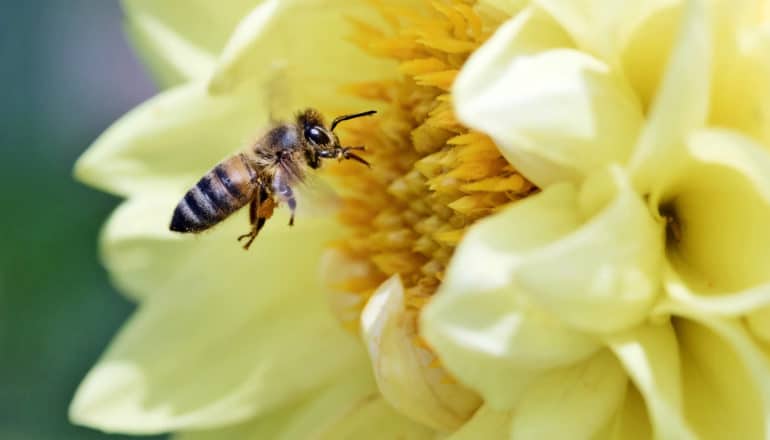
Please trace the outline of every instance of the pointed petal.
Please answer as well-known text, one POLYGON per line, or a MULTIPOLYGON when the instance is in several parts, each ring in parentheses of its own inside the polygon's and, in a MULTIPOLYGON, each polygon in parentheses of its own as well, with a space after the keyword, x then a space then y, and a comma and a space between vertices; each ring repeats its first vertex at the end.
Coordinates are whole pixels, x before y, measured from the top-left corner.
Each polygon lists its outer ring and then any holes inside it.
POLYGON ((453 88, 455 111, 462 122, 491 136, 499 146, 504 156, 526 177, 540 187, 564 180, 579 181, 589 173, 613 161, 624 161, 630 152, 642 122, 641 108, 627 84, 602 61, 572 49, 558 49, 570 46, 560 28, 530 9, 523 12, 502 26, 466 63, 458 76, 453 88))
POLYGON ((381 285, 368 302, 361 316, 362 333, 367 346, 379 389, 386 400, 404 415, 440 431, 453 431, 462 425, 481 404, 479 397, 467 388, 454 382, 439 365, 431 365, 437 359, 430 351, 417 345, 417 311, 406 309, 403 296, 403 287, 399 277, 395 275, 381 285))
POLYGON ((680 359, 674 328, 668 323, 657 325, 643 325, 622 334, 615 335, 608 339, 608 345, 623 365, 627 373, 645 400, 656 438, 696 439, 688 426, 682 407, 682 392, 680 359))
POLYGON ((362 364, 333 384, 316 393, 305 401, 294 406, 280 410, 235 426, 203 431, 190 431, 174 437, 178 440, 259 439, 288 440, 302 440, 310 438, 357 438, 390 439, 394 438, 413 439, 427 439, 433 437, 431 431, 399 415, 385 404, 377 394, 376 387, 366 366, 362 364))
POLYGON ((665 198, 672 200, 671 205, 681 226, 681 238, 668 246, 673 272, 669 276, 667 290, 674 299, 693 312, 733 315, 742 314, 770 304, 770 262, 767 257, 767 251, 770 246, 770 231, 766 228, 770 221, 770 155, 765 147, 736 133, 724 130, 703 130, 692 134, 687 143, 690 166, 666 190, 665 198))
POLYGON ((500 410, 509 409, 518 401, 525 386, 544 369, 567 365, 590 356, 599 346, 595 338, 570 329, 541 309, 528 296, 513 285, 513 276, 516 268, 526 256, 526 252, 573 229, 577 221, 574 206, 575 191, 567 184, 552 187, 513 206, 508 210, 479 222, 471 228, 455 252, 439 291, 422 312, 420 328, 422 334, 439 355, 448 370, 464 383, 479 391, 491 407, 500 410))
POLYGON ((705 124, 709 109, 708 104, 710 87, 712 46, 710 25, 705 0, 687 0, 684 14, 678 36, 670 55, 665 74, 662 80, 649 113, 648 121, 642 130, 634 151, 630 164, 635 185, 641 193, 650 192, 650 205, 655 206, 659 201, 660 195, 657 188, 678 173, 684 165, 684 143, 687 135, 705 124))
POLYGON ((232 90, 244 81, 254 81, 261 84, 270 83, 277 79, 282 82, 290 96, 282 97, 284 107, 293 108, 300 104, 339 109, 352 105, 363 105, 362 101, 340 94, 339 87, 344 84, 381 78, 385 75, 395 75, 397 71, 394 63, 368 55, 346 39, 353 33, 352 21, 348 17, 379 23, 381 19, 373 6, 364 2, 353 2, 338 0, 266 0, 242 20, 225 47, 209 87, 215 93, 223 93, 232 90), (305 37, 301 38, 296 34, 299 28, 305 37), (314 40, 312 45, 307 45, 307 38, 314 40))
POLYGON ((127 33, 161 85, 166 87, 209 75, 213 68, 216 56, 222 48, 228 36, 234 28, 238 19, 260 0, 238 0, 215 4, 203 1, 147 0, 124 0, 122 4, 126 13, 126 21, 125 25, 127 33))
POLYGON ((149 193, 166 190, 179 191, 185 190, 219 161, 243 147, 267 121, 267 112, 258 90, 245 89, 236 95, 215 97, 208 96, 202 83, 192 83, 165 92, 151 99, 125 115, 104 132, 78 160, 75 167, 75 174, 78 179, 101 190, 125 196, 137 193, 149 193))
POLYGON ((598 432, 611 418, 619 408, 624 397, 627 379, 618 361, 608 351, 601 351, 590 359, 570 367, 556 369, 545 374, 531 385, 514 413, 510 439, 590 438, 598 432), (554 423, 554 415, 558 415, 558 423, 554 423))

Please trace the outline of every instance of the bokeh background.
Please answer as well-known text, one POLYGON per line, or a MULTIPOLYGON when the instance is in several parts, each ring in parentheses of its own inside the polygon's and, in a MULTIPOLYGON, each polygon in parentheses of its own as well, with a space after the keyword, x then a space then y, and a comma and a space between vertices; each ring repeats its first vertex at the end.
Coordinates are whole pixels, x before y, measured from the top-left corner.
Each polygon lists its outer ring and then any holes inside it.
POLYGON ((154 85, 128 45, 122 31, 122 15, 118 0, 0 0, 0 213, 0 440, 118 439, 127 437, 105 434, 69 424, 66 410, 76 386, 134 307, 114 290, 98 260, 97 240, 101 225, 119 200, 76 183, 71 176, 73 162, 112 121, 156 92, 154 85))

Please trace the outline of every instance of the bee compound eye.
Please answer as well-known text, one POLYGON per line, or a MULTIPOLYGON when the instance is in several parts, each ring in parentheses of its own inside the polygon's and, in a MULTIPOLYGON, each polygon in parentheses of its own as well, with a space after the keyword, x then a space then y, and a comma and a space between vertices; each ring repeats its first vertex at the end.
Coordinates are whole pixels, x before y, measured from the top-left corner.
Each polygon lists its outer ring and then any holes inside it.
POLYGON ((305 136, 308 140, 317 145, 324 145, 329 144, 330 140, 326 133, 318 127, 314 126, 305 129, 305 136))

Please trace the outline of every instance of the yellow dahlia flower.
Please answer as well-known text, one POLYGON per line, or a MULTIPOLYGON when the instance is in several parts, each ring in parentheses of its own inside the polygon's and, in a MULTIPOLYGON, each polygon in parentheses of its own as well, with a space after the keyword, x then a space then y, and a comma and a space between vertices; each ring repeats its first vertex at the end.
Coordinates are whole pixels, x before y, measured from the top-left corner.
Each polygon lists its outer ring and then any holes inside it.
POLYGON ((770 202, 768 2, 756 0, 648 0, 630 4, 608 0, 370 1, 304 0, 231 1, 226 5, 128 0, 127 29, 158 79, 170 88, 116 122, 78 161, 75 174, 86 183, 127 198, 103 229, 103 259, 116 284, 140 307, 81 385, 70 409, 73 421, 106 430, 134 433, 179 432, 180 438, 431 438, 441 434, 453 438, 764 438, 770 435, 770 375, 766 345, 770 338, 770 271, 768 265, 770 202), (290 229, 283 211, 263 231, 247 254, 233 240, 247 225, 243 212, 200 237, 183 237, 167 231, 170 213, 184 191, 215 163, 243 146, 266 123, 277 76, 289 107, 315 106, 328 115, 377 107, 380 117, 351 125, 343 136, 349 145, 367 144, 372 170, 348 163, 324 167, 343 198, 335 217, 300 217, 290 229))

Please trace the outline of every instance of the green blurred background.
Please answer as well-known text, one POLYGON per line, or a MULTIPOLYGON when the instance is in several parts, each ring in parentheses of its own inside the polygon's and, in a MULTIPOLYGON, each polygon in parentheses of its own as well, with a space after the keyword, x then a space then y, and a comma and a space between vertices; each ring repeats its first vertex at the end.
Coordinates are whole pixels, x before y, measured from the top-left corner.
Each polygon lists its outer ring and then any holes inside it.
POLYGON ((122 16, 119 1, 91 0, 0 0, 0 188, 0 439, 124 439, 68 424, 67 408, 74 389, 134 307, 111 287, 97 256, 98 230, 118 200, 74 182, 71 176, 72 164, 93 139, 119 116, 154 93, 154 86, 125 40, 121 27, 122 16))

